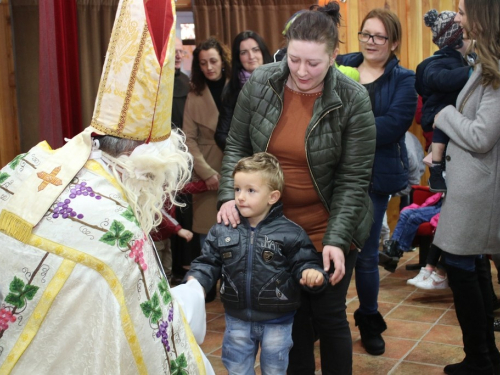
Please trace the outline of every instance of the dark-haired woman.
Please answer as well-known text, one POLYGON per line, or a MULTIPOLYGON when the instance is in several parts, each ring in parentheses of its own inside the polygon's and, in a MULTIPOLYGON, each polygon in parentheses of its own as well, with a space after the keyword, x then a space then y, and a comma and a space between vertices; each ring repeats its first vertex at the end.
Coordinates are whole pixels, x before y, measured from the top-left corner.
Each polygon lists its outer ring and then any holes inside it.
POLYGON ((500 37, 500 0, 460 0, 458 12, 455 19, 466 31, 468 36, 476 41, 475 48, 478 58, 473 73, 459 95, 455 106, 447 106, 436 115, 433 124, 450 138, 447 149, 447 190, 433 244, 442 250, 442 258, 453 294, 455 310, 462 332, 465 357, 462 362, 444 366, 444 373, 457 375, 472 374, 476 375, 500 373, 500 356, 495 343, 491 289, 491 277, 488 273, 489 262, 485 254, 498 254, 500 250, 500 37))
POLYGON ((186 144, 193 157, 193 179, 198 180, 204 180, 209 191, 193 196, 193 231, 200 234, 200 243, 204 243, 206 235, 211 227, 215 224, 217 212, 217 190, 219 186, 219 182, 222 158, 222 153, 215 143, 214 136, 221 107, 221 95, 231 73, 231 61, 229 49, 216 39, 212 37, 197 46, 193 53, 191 84, 191 90, 188 95, 185 106, 183 124, 183 129, 186 135, 186 144))
MULTIPOLYGON (((339 5, 334 1, 315 11, 305 11, 289 27, 285 36, 287 40, 287 58, 279 63, 264 65, 255 71, 242 89, 234 113, 224 155, 219 200, 222 204, 217 219, 233 226, 239 224, 239 216, 235 208, 233 185, 231 173, 237 161, 256 152, 267 151, 275 155, 279 160, 285 174, 285 187, 282 201, 285 216, 303 227, 322 256, 325 268, 330 273, 330 284, 324 293, 317 295, 302 293, 302 305, 295 315, 292 335, 293 345, 289 358, 288 374, 311 375, 315 373, 314 340, 320 337, 321 369, 323 374, 352 374, 352 340, 346 313, 346 295, 357 254, 369 234, 372 218, 368 189, 375 148, 375 127, 368 94, 362 86, 335 69, 335 58, 338 52, 338 40, 339 5)), ((280 278, 268 281, 280 291, 280 278)), ((270 250, 280 256, 276 248, 270 250)))
MULTIPOLYGON (((405 133, 412 124, 417 102, 417 95, 415 89, 415 73, 400 66, 396 54, 399 49, 402 38, 401 24, 396 14, 386 9, 374 9, 367 14, 362 22, 359 37, 361 52, 338 56, 337 61, 341 64, 357 68, 360 74, 360 82, 368 90, 375 118, 377 131, 375 161, 369 190, 374 209, 374 220, 369 237, 358 256, 355 270, 356 286, 360 303, 359 309, 354 312, 355 321, 360 331, 362 344, 369 354, 379 355, 385 352, 385 342, 380 334, 388 327, 378 309, 379 273, 378 267, 379 261, 378 247, 383 218, 386 211, 390 195, 402 190, 408 186, 408 161, 405 143, 405 133)), ((393 273, 396 265, 391 263, 385 266, 393 273)))
POLYGON ((222 106, 215 134, 215 140, 220 149, 224 151, 236 102, 241 89, 256 68, 262 65, 273 61, 266 45, 262 37, 253 31, 248 30, 240 33, 235 37, 232 46, 232 72, 230 80, 226 86, 222 95, 222 106))

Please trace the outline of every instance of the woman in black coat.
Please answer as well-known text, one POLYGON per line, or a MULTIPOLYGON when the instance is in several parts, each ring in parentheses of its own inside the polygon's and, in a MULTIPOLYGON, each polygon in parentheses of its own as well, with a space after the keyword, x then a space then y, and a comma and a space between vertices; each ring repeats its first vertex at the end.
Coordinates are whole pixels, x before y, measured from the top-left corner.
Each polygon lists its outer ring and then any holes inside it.
POLYGON ((235 37, 232 47, 232 73, 229 84, 225 88, 222 95, 222 106, 214 138, 219 148, 224 151, 236 102, 240 91, 242 87, 256 68, 264 64, 272 62, 273 60, 263 39, 260 35, 252 31, 248 30, 240 33, 235 37))

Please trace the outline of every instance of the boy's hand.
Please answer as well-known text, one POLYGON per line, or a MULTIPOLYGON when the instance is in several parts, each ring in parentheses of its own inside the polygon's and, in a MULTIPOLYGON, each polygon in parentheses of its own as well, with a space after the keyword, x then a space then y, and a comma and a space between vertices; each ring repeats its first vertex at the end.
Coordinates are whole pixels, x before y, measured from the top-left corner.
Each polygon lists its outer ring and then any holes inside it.
POLYGON ((302 272, 302 277, 300 281, 300 285, 305 285, 311 288, 323 285, 324 279, 324 277, 322 273, 316 270, 312 269, 307 269, 302 272))
POLYGON ((219 174, 216 174, 205 180, 204 181, 206 184, 207 188, 209 191, 213 191, 218 190, 219 186, 219 182, 220 176, 219 174))
POLYGON ((190 231, 186 229, 182 228, 177 232, 177 234, 178 236, 183 238, 188 242, 190 242, 192 240, 193 236, 193 232, 190 231))

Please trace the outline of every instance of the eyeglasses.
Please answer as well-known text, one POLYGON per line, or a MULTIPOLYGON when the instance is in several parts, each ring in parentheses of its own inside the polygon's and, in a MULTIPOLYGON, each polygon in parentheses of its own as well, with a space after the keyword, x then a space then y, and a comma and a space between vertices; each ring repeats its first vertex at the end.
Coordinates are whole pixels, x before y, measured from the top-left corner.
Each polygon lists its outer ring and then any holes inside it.
POLYGON ((176 49, 175 51, 175 55, 179 54, 183 57, 184 57, 188 54, 187 53, 185 50, 181 49, 176 49))
POLYGON ((370 38, 371 38, 374 44, 377 45, 384 45, 389 39, 388 37, 379 35, 373 35, 366 33, 362 32, 358 32, 358 38, 361 42, 365 43, 369 42, 370 38))

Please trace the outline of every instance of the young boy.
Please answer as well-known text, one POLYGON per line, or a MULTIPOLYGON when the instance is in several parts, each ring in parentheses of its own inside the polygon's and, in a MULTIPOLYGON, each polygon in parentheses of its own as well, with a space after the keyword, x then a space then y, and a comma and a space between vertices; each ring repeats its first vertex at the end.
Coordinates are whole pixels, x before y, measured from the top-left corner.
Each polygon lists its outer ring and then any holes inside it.
POLYGON ((452 11, 445 11, 438 13, 436 9, 432 9, 424 15, 424 24, 432 29, 433 41, 440 49, 432 56, 426 59, 417 66, 415 87, 423 102, 421 124, 425 133, 433 131, 432 140, 432 162, 430 166, 430 177, 428 182, 431 192, 447 192, 446 183, 443 176, 444 168, 443 158, 449 138, 445 133, 438 129, 433 129, 434 121, 436 114, 449 104, 455 105, 458 95, 469 79, 472 69, 466 62, 463 56, 469 48, 470 40, 464 40, 464 32, 458 23, 454 22, 456 13, 452 11))
POLYGON ((262 152, 240 160, 233 171, 235 199, 242 221, 236 228, 219 223, 211 228, 200 256, 192 262, 188 277, 197 279, 207 292, 222 275, 220 293, 226 314, 226 326, 222 351, 222 360, 230 375, 252 373, 257 352, 260 344, 261 350, 260 362, 262 374, 286 374, 288 363, 288 353, 292 346, 291 332, 294 314, 300 303, 300 285, 307 291, 319 292, 326 287, 328 278, 322 267, 322 260, 302 228, 283 216, 280 200, 284 184, 283 173, 277 159, 270 154, 262 152))

